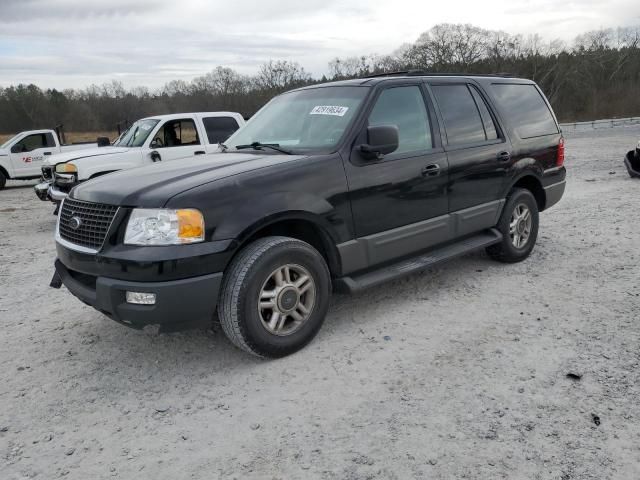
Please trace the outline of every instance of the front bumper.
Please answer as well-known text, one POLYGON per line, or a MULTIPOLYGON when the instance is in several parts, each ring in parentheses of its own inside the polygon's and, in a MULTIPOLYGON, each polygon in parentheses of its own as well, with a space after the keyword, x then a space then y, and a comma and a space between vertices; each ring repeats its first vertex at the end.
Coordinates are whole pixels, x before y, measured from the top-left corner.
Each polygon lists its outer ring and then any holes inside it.
POLYGON ((140 329, 152 325, 159 327, 159 331, 168 332, 208 326, 213 319, 223 274, 217 273, 178 280, 157 282, 128 281, 99 276, 97 277, 70 270, 59 260, 55 261, 55 269, 62 282, 73 295, 117 322, 136 329, 140 329), (127 291, 155 293, 157 302, 153 305, 128 304, 125 297, 127 291))
POLYGON ((68 196, 67 192, 63 191, 50 181, 45 181, 34 186, 34 190, 39 199, 43 201, 50 201, 55 203, 59 203, 63 200, 68 196))

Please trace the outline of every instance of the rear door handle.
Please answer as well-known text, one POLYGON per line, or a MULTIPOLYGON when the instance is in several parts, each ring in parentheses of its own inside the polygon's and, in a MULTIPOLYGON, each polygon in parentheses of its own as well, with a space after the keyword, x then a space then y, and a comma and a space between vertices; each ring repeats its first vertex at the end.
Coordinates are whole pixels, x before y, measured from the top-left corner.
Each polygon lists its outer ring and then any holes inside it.
POLYGON ((423 168, 421 174, 422 172, 422 176, 438 176, 440 173, 440 166, 437 164, 430 164, 423 168))
POLYGON ((497 160, 501 162, 506 162, 510 160, 511 158, 511 154, 507 151, 502 151, 497 154, 497 160))
POLYGON ((194 155, 203 155, 207 152, 203 151, 196 151, 195 150, 194 155))
POLYGON ((53 153, 51 152, 44 152, 44 155, 47 156, 51 155, 53 153))

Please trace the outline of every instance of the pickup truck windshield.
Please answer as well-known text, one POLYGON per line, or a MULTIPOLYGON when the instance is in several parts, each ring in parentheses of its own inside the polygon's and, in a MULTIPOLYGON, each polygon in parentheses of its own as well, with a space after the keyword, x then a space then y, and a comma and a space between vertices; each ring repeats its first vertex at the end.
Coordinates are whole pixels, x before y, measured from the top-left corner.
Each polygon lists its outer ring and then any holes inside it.
POLYGON ((123 147, 141 147, 152 131, 159 121, 160 120, 149 119, 147 120, 141 120, 133 124, 125 133, 115 145, 123 147))
POLYGON ((294 153, 307 153, 329 151, 337 145, 347 127, 355 116, 369 90, 362 87, 322 87, 291 92, 278 96, 262 108, 248 123, 225 142, 228 151, 235 151, 237 146, 247 146, 256 142, 275 145, 294 153))

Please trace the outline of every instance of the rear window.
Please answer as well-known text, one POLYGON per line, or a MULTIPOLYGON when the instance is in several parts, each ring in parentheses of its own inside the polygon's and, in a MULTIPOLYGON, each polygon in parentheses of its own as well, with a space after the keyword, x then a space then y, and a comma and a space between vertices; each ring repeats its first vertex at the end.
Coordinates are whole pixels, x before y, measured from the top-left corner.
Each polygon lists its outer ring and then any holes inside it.
POLYGON ((508 123, 514 128, 516 134, 523 139, 560 133, 550 110, 536 86, 529 84, 492 84, 493 90, 508 123))
POLYGON ((202 120, 207 134, 209 144, 216 144, 221 143, 228 139, 239 127, 238 123, 234 118, 228 117, 207 117, 202 120))

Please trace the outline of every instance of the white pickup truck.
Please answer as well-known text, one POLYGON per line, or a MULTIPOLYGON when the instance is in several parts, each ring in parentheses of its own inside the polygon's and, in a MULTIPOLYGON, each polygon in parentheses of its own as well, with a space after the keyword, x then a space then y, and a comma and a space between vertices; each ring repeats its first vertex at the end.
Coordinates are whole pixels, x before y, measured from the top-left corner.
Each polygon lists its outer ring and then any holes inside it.
POLYGON ((65 198, 70 190, 77 184, 105 174, 120 170, 133 168, 160 161, 168 161, 202 155, 217 150, 219 143, 223 142, 233 133, 245 123, 241 114, 232 112, 206 112, 204 113, 184 113, 154 116, 138 120, 110 146, 92 149, 79 152, 70 152, 53 156, 44 161, 42 168, 43 182, 35 187, 36 193, 41 200, 49 200, 58 204, 65 198))
POLYGON ((97 143, 93 142, 65 145, 61 144, 57 131, 47 129, 25 131, 17 134, 0 146, 0 190, 3 189, 8 179, 15 179, 26 180, 39 178, 44 160, 48 157, 61 152, 67 152, 96 147, 97 143))

